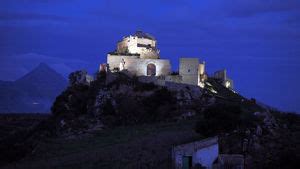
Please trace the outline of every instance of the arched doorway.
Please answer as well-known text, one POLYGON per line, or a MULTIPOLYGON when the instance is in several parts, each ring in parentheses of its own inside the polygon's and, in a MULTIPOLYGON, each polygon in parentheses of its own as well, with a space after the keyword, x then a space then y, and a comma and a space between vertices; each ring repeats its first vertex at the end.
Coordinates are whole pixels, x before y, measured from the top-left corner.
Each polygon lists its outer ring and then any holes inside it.
POLYGON ((147 65, 147 76, 155 76, 156 74, 156 66, 153 64, 151 63, 147 65))

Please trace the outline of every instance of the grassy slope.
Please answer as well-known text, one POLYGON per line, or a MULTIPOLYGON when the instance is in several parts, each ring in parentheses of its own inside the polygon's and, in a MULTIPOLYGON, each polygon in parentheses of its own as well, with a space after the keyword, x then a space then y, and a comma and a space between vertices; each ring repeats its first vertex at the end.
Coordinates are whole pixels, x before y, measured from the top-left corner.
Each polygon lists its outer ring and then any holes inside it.
POLYGON ((195 121, 191 120, 186 120, 180 122, 164 123, 138 126, 122 127, 95 132, 88 136, 84 136, 79 139, 49 139, 38 146, 34 154, 26 158, 15 164, 10 165, 5 168, 34 168, 38 169, 57 168, 82 168, 86 169, 95 168, 99 168, 103 169, 108 168, 139 168, 143 165, 143 168, 171 168, 171 146, 201 138, 201 136, 195 133, 193 129, 195 121))

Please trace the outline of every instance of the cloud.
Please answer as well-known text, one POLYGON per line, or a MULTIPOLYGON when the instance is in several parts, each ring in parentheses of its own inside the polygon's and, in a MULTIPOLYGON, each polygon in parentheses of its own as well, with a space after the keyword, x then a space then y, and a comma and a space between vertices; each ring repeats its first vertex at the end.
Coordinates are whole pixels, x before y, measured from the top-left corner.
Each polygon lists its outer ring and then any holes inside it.
POLYGON ((230 16, 237 17, 249 17, 261 14, 268 13, 287 12, 295 11, 299 11, 300 9, 300 1, 296 0, 263 0, 265 1, 257 0, 225 0, 224 5, 225 9, 228 10, 230 16))
POLYGON ((64 22, 69 20, 69 18, 64 16, 52 15, 47 14, 31 13, 15 13, 17 12, 11 13, 7 13, 2 12, 1 14, 0 12, 0 20, 5 21, 16 21, 33 20, 51 21, 60 21, 64 22))

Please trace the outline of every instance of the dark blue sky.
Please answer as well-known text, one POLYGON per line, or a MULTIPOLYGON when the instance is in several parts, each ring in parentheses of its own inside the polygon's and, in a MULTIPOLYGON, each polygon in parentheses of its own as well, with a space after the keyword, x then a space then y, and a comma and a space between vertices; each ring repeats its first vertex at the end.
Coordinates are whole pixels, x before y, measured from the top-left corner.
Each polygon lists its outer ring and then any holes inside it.
POLYGON ((157 38, 161 52, 161 57, 171 59, 173 71, 178 69, 178 57, 196 57, 206 61, 208 73, 212 73, 217 69, 227 68, 230 77, 234 80, 236 90, 247 97, 253 97, 267 104, 284 110, 300 112, 299 74, 300 70, 300 0, 196 0, 192 1, 174 0, 150 0, 145 1, 129 0, 36 0, 0 0, 0 80, 13 80, 23 75, 34 67, 40 62, 45 62, 64 75, 75 69, 86 69, 91 73, 96 71, 99 63, 106 62, 106 53, 114 50, 117 41, 126 35, 134 33, 138 29, 152 34, 157 38))

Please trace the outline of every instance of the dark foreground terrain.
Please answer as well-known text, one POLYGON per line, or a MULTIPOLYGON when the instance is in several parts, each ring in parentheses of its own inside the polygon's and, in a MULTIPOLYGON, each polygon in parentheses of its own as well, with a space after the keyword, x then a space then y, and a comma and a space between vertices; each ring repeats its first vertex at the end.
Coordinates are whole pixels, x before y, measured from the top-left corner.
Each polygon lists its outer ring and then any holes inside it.
POLYGON ((42 121, 48 118, 49 116, 49 114, 40 114, 36 113, 34 114, 30 113, 18 114, 1 114, 0 112, 0 140, 1 140, 5 137, 6 137, 15 133, 35 126, 42 121))
MULTIPOLYGON (((132 168, 172 168, 171 155, 171 150, 172 146, 204 138, 204 136, 194 131, 198 120, 194 119, 187 119, 174 122, 164 122, 152 124, 129 126, 124 126, 103 130, 96 130, 66 137, 50 137, 39 140, 34 140, 35 146, 29 143, 21 144, 13 149, 9 146, 5 147, 3 143, 4 137, 1 138, 1 152, 5 152, 5 156, 1 156, 1 161, 6 163, 2 164, 0 168, 11 169, 41 169, 39 168, 48 169, 75 169, 89 169, 132 168), (13 156, 7 156, 9 150, 13 156), (27 145, 32 147, 23 148, 27 145)), ((291 114, 282 114, 274 113, 280 124, 284 124, 284 128, 278 129, 272 134, 266 134, 262 136, 259 142, 261 149, 257 152, 252 152, 257 149, 250 149, 249 155, 257 154, 251 160, 250 168, 257 166, 254 168, 287 168, 296 169, 299 164, 299 140, 300 136, 299 127, 299 116, 291 114)), ((11 139, 16 139, 9 141, 17 143, 21 139, 26 139, 26 134, 22 135, 17 133, 29 133, 39 122, 43 122, 49 116, 36 114, 24 114, 22 115, 1 115, 1 133, 11 139), (17 136, 11 136, 17 134, 17 136)), ((240 149, 240 142, 245 136, 240 133, 233 133, 224 136, 227 143, 221 143, 220 151, 226 153, 239 153, 240 149)))
POLYGON ((42 122, 47 120, 51 114, 40 114, 36 113, 32 114, 28 113, 20 114, 0 114, 0 166, 4 165, 8 163, 22 159, 26 154, 30 153, 34 144, 32 140, 28 140, 42 122))
POLYGON ((42 121, 45 120, 49 117, 49 114, 41 114, 37 113, 33 114, 27 113, 21 114, 23 113, 13 114, 1 114, 0 112, 0 140, 2 140, 16 133, 21 132, 25 130, 28 130, 35 127, 37 125, 42 121))
POLYGON ((197 134, 193 129, 195 122, 194 120, 186 120, 178 122, 162 123, 147 125, 125 127, 121 127, 100 131, 95 131, 74 137, 64 138, 51 138, 43 140, 32 152, 31 154, 17 162, 14 162, 4 168, 17 168, 21 169, 25 168, 40 169, 54 169, 68 169, 79 168, 86 169, 99 168, 103 169, 118 168, 171 168, 171 146, 201 138, 201 135, 197 134))

